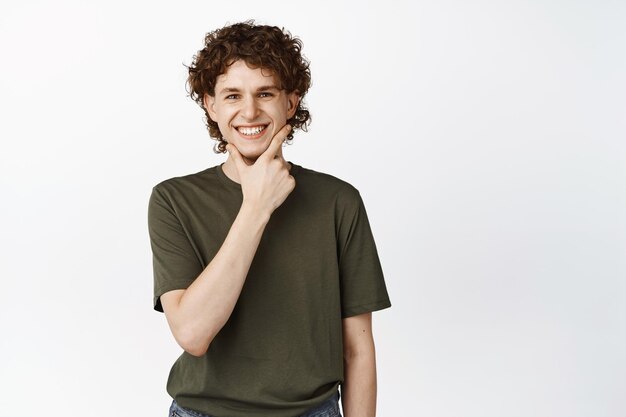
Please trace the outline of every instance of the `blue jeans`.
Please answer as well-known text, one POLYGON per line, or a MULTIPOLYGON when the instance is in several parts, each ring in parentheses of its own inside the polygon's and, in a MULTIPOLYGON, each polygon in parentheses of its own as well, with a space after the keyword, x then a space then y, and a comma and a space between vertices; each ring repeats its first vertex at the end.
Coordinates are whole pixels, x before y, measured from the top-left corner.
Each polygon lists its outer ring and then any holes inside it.
MULTIPOLYGON (((342 417, 340 412, 338 403, 339 397, 339 393, 336 393, 335 395, 318 406, 306 412, 302 415, 297 417, 342 417)), ((174 401, 173 401, 168 414, 169 417, 215 417, 210 415, 200 413, 196 411, 184 408, 180 406, 174 401)))

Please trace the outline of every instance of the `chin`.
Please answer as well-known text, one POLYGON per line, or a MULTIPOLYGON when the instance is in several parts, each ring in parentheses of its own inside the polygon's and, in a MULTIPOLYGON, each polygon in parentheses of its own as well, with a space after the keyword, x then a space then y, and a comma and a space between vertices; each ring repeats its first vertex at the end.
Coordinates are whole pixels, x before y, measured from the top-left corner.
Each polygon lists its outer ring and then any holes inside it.
POLYGON ((245 156, 250 159, 256 159, 262 155, 268 148, 269 147, 269 143, 268 142, 267 146, 263 146, 262 148, 256 147, 243 152, 242 151, 242 155, 245 156))
POLYGON ((262 153, 242 153, 242 156, 249 160, 255 161, 259 158, 262 153))

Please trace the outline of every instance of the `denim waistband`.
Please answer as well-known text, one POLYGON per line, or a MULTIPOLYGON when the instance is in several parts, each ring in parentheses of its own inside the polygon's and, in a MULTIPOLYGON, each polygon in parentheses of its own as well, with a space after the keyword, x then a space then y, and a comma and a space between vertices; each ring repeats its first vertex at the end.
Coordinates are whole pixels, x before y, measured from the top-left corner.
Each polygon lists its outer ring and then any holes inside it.
MULTIPOLYGON (((340 396, 339 392, 336 392, 333 396, 319 405, 297 417, 341 417, 338 403, 340 396)), ((168 416, 171 417, 216 417, 211 415, 201 413, 197 411, 181 407, 174 399, 171 405, 168 416)))

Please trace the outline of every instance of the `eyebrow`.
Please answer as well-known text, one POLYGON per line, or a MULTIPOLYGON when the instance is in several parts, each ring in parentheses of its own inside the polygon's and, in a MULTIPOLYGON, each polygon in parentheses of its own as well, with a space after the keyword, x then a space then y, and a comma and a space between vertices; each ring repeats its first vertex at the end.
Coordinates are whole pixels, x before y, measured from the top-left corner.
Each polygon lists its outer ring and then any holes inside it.
MULTIPOLYGON (((279 91, 279 88, 274 85, 264 85, 266 86, 261 86, 256 89, 256 92, 260 92, 272 90, 279 91)), ((242 91, 238 88, 234 87, 224 87, 220 92, 220 94, 238 92, 242 91)))

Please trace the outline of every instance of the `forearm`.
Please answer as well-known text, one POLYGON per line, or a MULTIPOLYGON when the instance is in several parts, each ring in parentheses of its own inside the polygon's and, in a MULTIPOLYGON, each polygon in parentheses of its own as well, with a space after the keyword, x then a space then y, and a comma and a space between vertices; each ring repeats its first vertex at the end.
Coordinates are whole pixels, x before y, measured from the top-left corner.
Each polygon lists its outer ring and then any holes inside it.
POLYGON ((228 320, 239 297, 265 227, 269 219, 269 215, 244 202, 221 247, 209 264, 197 278, 182 294, 175 305, 169 309, 168 321, 175 338, 182 347, 190 353, 200 355, 204 353, 215 336, 228 320))
POLYGON ((352 355, 348 354, 344 356, 344 382, 342 385, 342 402, 344 417, 374 417, 376 414, 376 406, 377 386, 375 352, 372 344, 371 350, 359 352, 352 355))
POLYGON ((230 317, 239 297, 265 228, 274 210, 282 204, 295 187, 295 180, 289 173, 289 164, 283 159, 281 146, 286 138, 291 127, 287 123, 273 138, 266 150, 253 162, 246 162, 236 147, 230 141, 227 147, 229 158, 222 166, 231 173, 223 172, 227 175, 236 178, 241 185, 243 200, 239 211, 221 247, 207 266, 187 289, 170 291, 161 295, 161 303, 172 332, 179 345, 189 353, 197 356, 204 355, 215 336, 222 328, 230 317))
POLYGON ((372 330, 371 313, 365 313, 343 319, 344 371, 344 382, 342 386, 342 401, 344 417, 374 417, 376 412, 376 371, 375 348, 372 330))

